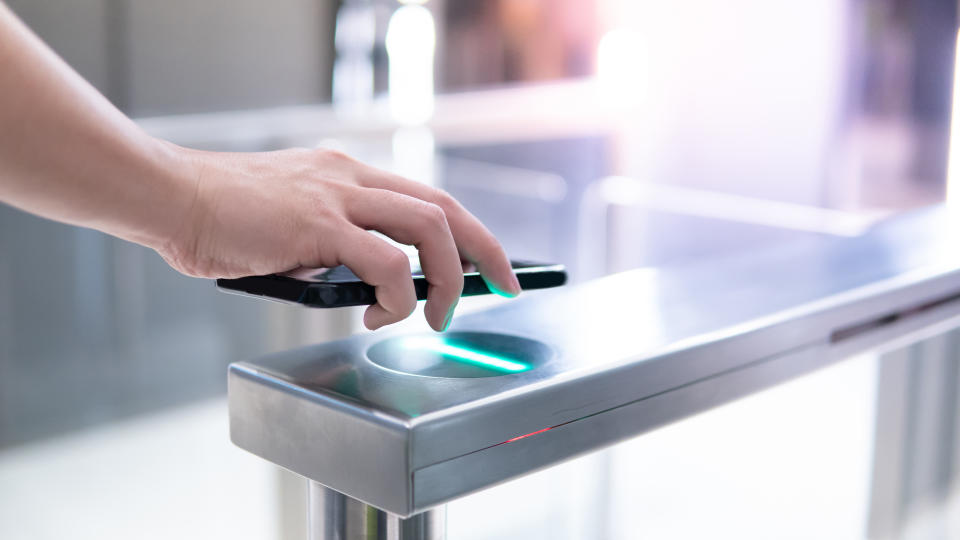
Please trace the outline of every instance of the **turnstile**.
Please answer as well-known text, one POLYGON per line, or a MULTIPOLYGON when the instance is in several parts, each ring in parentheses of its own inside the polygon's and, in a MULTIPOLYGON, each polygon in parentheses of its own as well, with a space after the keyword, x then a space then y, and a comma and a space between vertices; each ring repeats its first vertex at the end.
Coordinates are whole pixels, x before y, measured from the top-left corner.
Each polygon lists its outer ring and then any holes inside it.
POLYGON ((379 332, 231 365, 229 376, 231 437, 236 445, 310 479, 310 529, 313 538, 443 538, 443 503, 598 449, 810 371, 858 352, 960 324, 960 250, 955 239, 958 224, 944 208, 933 208, 896 218, 857 238, 811 238, 746 257, 671 268, 641 269, 558 290, 541 292, 492 310, 459 318, 447 334, 415 335, 379 332))

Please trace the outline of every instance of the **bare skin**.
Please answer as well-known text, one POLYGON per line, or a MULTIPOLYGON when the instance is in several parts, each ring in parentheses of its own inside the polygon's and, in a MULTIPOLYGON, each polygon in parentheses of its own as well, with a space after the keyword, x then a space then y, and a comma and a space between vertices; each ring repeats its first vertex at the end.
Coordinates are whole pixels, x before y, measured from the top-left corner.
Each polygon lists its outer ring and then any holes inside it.
POLYGON ((209 278, 266 274, 306 267, 326 267, 344 264, 376 289, 378 304, 368 307, 363 322, 372 330, 408 317, 417 305, 406 254, 366 231, 377 230, 399 242, 416 246, 430 287, 424 315, 432 328, 441 332, 448 326, 463 287, 462 263, 473 263, 490 284, 512 296, 521 290, 501 245, 476 218, 445 192, 362 164, 343 154, 334 151, 296 149, 263 153, 225 153, 190 150, 149 136, 113 106, 34 35, 0 1, 0 202, 61 222, 95 229, 155 249, 171 266, 186 275, 209 278))

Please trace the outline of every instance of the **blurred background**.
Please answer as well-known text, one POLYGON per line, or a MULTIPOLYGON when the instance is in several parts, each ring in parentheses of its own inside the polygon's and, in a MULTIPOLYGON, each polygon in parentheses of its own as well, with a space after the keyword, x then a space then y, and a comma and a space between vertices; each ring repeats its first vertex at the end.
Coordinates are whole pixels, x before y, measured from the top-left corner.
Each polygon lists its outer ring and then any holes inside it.
MULTIPOLYGON (((109 99, 154 135, 201 149, 252 151, 298 146, 338 148, 379 166, 447 189, 491 227, 514 258, 564 262, 575 282, 633 268, 682 264, 784 248, 804 237, 856 236, 888 216, 941 201, 960 190, 950 168, 957 18, 956 0, 423 0, 166 0, 6 0, 26 23, 109 99)), ((181 277, 151 251, 91 231, 54 224, 0 205, 0 538, 304 538, 305 490, 303 481, 230 445, 226 426, 225 367, 230 362, 362 331, 358 310, 319 312, 220 294, 210 281, 181 277)), ((925 405, 926 385, 956 371, 960 338, 950 335, 891 355, 860 357, 601 452, 455 502, 449 509, 449 538, 960 538, 960 512, 953 489, 955 443, 940 428, 959 421, 947 400, 925 405)), ((461 312, 487 307, 501 300, 481 298, 462 301, 461 312)), ((416 314, 405 326, 426 328, 416 314)))

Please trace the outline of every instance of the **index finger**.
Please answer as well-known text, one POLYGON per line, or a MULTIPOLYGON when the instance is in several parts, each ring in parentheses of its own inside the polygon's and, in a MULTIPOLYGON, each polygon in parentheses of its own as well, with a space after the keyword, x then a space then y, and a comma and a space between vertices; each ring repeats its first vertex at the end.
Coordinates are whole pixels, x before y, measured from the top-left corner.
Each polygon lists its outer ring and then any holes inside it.
POLYGON ((359 197, 348 207, 348 216, 353 223, 363 228, 374 229, 401 243, 415 246, 418 250, 424 275, 428 283, 428 291, 425 315, 431 326, 438 331, 444 331, 448 326, 463 289, 463 276, 457 249, 443 210, 437 205, 393 191, 379 189, 359 188, 364 196, 359 197))
POLYGON ((508 258, 500 243, 486 227, 454 198, 444 191, 368 166, 363 166, 360 181, 366 186, 394 191, 436 204, 444 211, 457 248, 462 258, 474 264, 491 291, 502 296, 515 297, 522 291, 508 258))

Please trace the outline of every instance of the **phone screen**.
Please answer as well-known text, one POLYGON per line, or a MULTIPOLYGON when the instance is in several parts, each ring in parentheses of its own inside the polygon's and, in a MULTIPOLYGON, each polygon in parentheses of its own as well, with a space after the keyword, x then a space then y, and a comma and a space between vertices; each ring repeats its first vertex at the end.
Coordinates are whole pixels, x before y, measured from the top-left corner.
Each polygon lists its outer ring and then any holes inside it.
MULTIPOLYGON (((333 268, 302 268, 282 274, 281 275, 302 281, 320 283, 346 283, 363 281, 345 266, 341 265, 333 268)), ((417 255, 410 255, 410 261, 411 273, 413 277, 423 277, 423 272, 417 255)), ((519 261, 511 261, 512 267, 516 269, 542 266, 538 263, 519 261)), ((472 264, 467 264, 464 269, 464 273, 471 273, 476 271, 472 264)))
MULTIPOLYGON (((322 308, 331 308, 372 304, 376 302, 375 288, 365 283, 348 268, 342 265, 331 268, 301 268, 287 273, 217 280, 217 286, 222 290, 322 308)), ((563 265, 531 262, 527 261, 520 262, 512 261, 519 283, 524 290, 557 287, 566 283, 566 273, 563 265)), ((462 296, 488 295, 492 292, 484 280, 471 266, 464 267, 464 284, 462 296)), ((411 257, 410 263, 414 288, 419 300, 427 299, 429 285, 424 278, 418 259, 411 257)))

